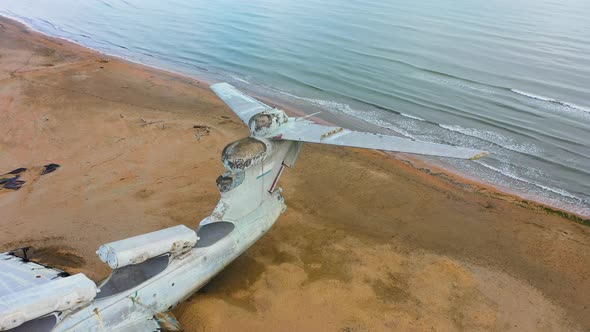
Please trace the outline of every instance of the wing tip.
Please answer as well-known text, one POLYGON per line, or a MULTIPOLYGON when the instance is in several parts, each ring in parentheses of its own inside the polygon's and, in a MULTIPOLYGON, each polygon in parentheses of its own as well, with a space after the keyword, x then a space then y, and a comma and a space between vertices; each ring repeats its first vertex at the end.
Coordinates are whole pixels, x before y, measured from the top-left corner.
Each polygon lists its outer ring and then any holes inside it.
POLYGON ((210 85, 210 89, 211 89, 214 91, 221 89, 230 88, 236 88, 231 85, 231 84, 224 82, 219 82, 221 83, 217 83, 210 85))

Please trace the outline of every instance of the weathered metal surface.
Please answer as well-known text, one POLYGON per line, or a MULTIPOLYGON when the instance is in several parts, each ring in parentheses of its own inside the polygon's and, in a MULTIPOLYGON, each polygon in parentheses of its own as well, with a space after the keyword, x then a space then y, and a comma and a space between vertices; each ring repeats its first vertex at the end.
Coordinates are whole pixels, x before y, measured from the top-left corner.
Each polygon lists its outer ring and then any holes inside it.
POLYGON ((61 312, 74 310, 87 305, 95 298, 97 291, 96 285, 83 274, 75 275, 25 289, 18 292, 6 295, 0 298, 0 330, 4 331, 18 326, 26 322, 54 312, 61 312))
POLYGON ((273 114, 278 111, 251 97, 246 96, 232 86, 226 83, 220 83, 211 87, 221 99, 229 105, 232 110, 246 121, 242 116, 250 116, 254 121, 248 122, 250 129, 258 137, 266 137, 278 140, 285 140, 327 144, 344 146, 375 149, 416 154, 465 159, 477 159, 489 154, 484 151, 473 149, 420 141, 395 136, 353 131, 339 127, 320 125, 308 120, 300 118, 290 118, 286 121, 274 124, 265 114, 273 114), (266 126, 272 126, 272 130, 262 130, 266 126), (255 130, 260 127, 260 131, 255 130))
POLYGON ((196 246, 198 248, 203 248, 208 247, 214 244, 223 238, 227 236, 235 229, 235 225, 233 223, 220 221, 222 222, 216 222, 209 224, 203 225, 198 228, 197 233, 200 239, 196 246))
POLYGON ((97 299, 103 298, 119 294, 127 290, 134 288, 165 270, 169 263, 170 258, 167 254, 149 259, 139 264, 130 265, 120 268, 114 270, 111 274, 99 287, 100 291, 97 296, 97 299))
POLYGON ((273 108, 249 96, 242 93, 230 84, 224 83, 219 83, 211 86, 211 89, 235 112, 246 125, 248 125, 249 120, 256 114, 272 109, 273 108))
POLYGON ((222 161, 227 170, 234 171, 242 171, 254 165, 256 165, 262 162, 266 156, 267 152, 267 145, 263 142, 252 137, 248 137, 234 142, 227 145, 222 152, 222 161))
POLYGON ((333 129, 321 135, 320 139, 324 139, 329 137, 335 134, 343 131, 344 129, 340 127, 333 129))
POLYGON ((50 332, 54 327, 57 323, 58 319, 55 313, 38 318, 28 321, 17 327, 9 330, 9 332, 50 332))
POLYGON ((252 117, 249 121, 248 125, 253 136, 260 136, 264 137, 269 135, 276 131, 280 126, 288 121, 288 116, 281 110, 276 109, 272 109, 257 114, 252 117))
POLYGON ((318 124, 308 120, 301 120, 295 121, 294 119, 289 121, 273 133, 282 140, 298 141, 305 142, 374 149, 389 151, 453 158, 466 159, 487 155, 487 152, 474 149, 420 141, 410 139, 401 137, 354 131, 337 127, 326 126, 318 124))
POLYGON ((188 250, 196 244, 197 240, 197 236, 195 232, 182 224, 172 227, 118 241, 112 242, 101 246, 97 252, 100 259, 114 269, 133 264, 139 264, 150 258, 169 253, 177 255, 188 250))
POLYGON ((233 189, 242 184, 244 180, 245 174, 244 172, 227 172, 220 176, 216 179, 216 183, 219 191, 223 193, 223 192, 227 192, 233 189))
POLYGON ((159 325, 159 331, 164 332, 173 332, 182 331, 182 328, 181 328, 179 323, 175 316, 170 312, 167 312, 163 313, 157 313, 154 317, 158 323, 159 325))
POLYGON ((32 287, 48 283, 66 276, 69 275, 61 270, 30 261, 24 257, 20 257, 10 252, 0 253, 0 298, 32 287))
POLYGON ((284 203, 279 189, 272 193, 268 193, 264 202, 255 210, 242 216, 239 222, 234 223, 234 229, 207 247, 195 247, 185 254, 178 257, 173 257, 165 269, 161 272, 142 283, 132 288, 117 294, 103 298, 93 304, 67 316, 56 327, 55 331, 101 331, 93 309, 99 307, 100 320, 103 324, 105 331, 121 330, 126 331, 129 326, 143 322, 152 317, 157 313, 169 311, 179 303, 183 301, 195 292, 266 233, 274 223, 284 209, 284 203))

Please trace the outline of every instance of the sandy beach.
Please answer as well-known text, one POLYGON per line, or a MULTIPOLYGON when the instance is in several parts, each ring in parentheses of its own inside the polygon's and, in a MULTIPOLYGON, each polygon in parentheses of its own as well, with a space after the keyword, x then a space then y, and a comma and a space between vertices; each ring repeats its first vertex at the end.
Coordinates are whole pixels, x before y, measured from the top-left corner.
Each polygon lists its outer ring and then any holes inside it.
MULTIPOLYGON (((541 206, 429 167, 396 159, 377 151, 305 145, 295 168, 286 171, 281 181, 288 209, 270 232, 193 297, 173 310, 186 331, 303 331, 456 331, 557 331, 590 329, 590 229, 582 218, 541 206)), ((8 19, 0 18, 0 174, 25 166, 28 170, 21 176, 25 183, 20 190, 0 189, 0 251, 32 245, 36 259, 73 273, 82 272, 97 282, 109 275, 109 269, 94 253, 101 244, 178 224, 194 227, 213 210, 219 196, 214 180, 224 170, 219 157, 224 145, 249 134, 247 128, 209 89, 206 83, 105 56, 65 41, 46 37, 8 19), (42 167, 52 162, 61 165, 54 173, 39 175, 42 167), (201 132, 194 126, 209 126, 210 134, 201 132)))

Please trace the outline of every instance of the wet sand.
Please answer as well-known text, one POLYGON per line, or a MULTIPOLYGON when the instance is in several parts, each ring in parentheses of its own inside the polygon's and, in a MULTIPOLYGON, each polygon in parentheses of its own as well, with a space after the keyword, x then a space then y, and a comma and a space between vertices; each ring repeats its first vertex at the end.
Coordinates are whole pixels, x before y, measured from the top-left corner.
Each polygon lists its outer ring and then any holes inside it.
MULTIPOLYGON (((281 181, 288 209, 269 233, 193 297, 173 310, 186 331, 239 330, 243 331, 320 330, 336 331, 423 330, 549 331, 590 330, 590 228, 536 204, 522 200, 436 170, 413 166, 377 151, 306 145, 294 169, 286 171, 281 181)), ((0 189, 0 251, 31 244, 38 259, 71 272, 83 272, 96 281, 106 278, 110 270, 94 254, 100 244, 182 223, 192 228, 211 211, 219 198, 214 179, 224 171, 219 154, 225 145, 249 133, 239 119, 200 82, 147 67, 109 58, 72 44, 33 33, 9 20, 0 19, 0 174, 21 167, 29 168, 22 177, 26 182, 19 191, 0 189), (53 162, 62 165, 57 171, 40 177, 42 166, 53 162), (197 135, 195 124, 211 127, 210 135, 197 135)))

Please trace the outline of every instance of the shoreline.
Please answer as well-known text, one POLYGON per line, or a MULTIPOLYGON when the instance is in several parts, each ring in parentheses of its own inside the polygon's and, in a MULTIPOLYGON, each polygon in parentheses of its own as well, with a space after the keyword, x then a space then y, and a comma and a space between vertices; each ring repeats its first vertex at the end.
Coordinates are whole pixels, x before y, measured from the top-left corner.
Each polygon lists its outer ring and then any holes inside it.
MULTIPOLYGON (((480 192, 484 192, 496 198, 512 202, 521 207, 539 210, 558 215, 566 219, 583 225, 590 226, 590 214, 586 215, 550 204, 543 202, 537 195, 538 199, 523 196, 510 188, 492 184, 464 173, 451 167, 436 163, 422 158, 418 155, 412 155, 401 153, 378 151, 382 154, 405 163, 422 172, 436 176, 442 176, 445 180, 455 184, 461 187, 468 186, 472 187, 474 191, 480 192)), ((330 114, 327 112, 329 116, 323 117, 319 114, 310 118, 321 124, 336 126, 342 126, 342 123, 346 123, 358 129, 359 127, 363 130, 370 130, 370 126, 364 125, 362 119, 348 117, 348 122, 343 120, 341 115, 330 114)), ((254 95, 257 99, 270 106, 279 108, 294 116, 306 116, 312 113, 275 103, 271 100, 254 95)))
MULTIPOLYGON (((305 144, 295 167, 288 170, 280 181, 288 208, 270 231, 197 294, 173 310, 187 331, 232 330, 263 331, 285 326, 301 330, 427 330, 435 327, 440 330, 585 330, 590 324, 587 277, 590 273, 590 229, 548 211, 514 204, 515 197, 496 197, 474 182, 416 163, 404 162, 378 151, 305 144)), ((224 171, 218 156, 225 145, 248 134, 246 126, 209 90, 208 85, 186 77, 108 56, 25 29, 23 25, 0 18, 0 111, 6 127, 0 135, 0 172, 26 166, 21 190, 0 189, 0 251, 33 245, 33 258, 71 273, 82 272, 97 282, 111 272, 95 255, 95 249, 105 243, 180 224, 194 227, 212 211, 219 198, 214 178, 224 171), (58 163, 62 167, 50 174, 39 176, 43 164, 58 163), (196 135, 194 125, 204 125, 212 129, 207 136, 196 135)))
MULTIPOLYGON (((509 200, 522 207, 529 207, 543 210, 549 213, 554 213, 574 222, 590 226, 590 211, 586 214, 574 211, 577 206, 573 206, 569 209, 545 202, 541 196, 537 195, 531 195, 527 197, 526 194, 519 192, 508 187, 494 184, 488 182, 484 179, 468 174, 441 162, 431 161, 418 155, 413 155, 402 153, 379 151, 395 159, 411 165, 415 168, 426 173, 443 174, 454 182, 462 183, 476 188, 476 190, 488 192, 493 195, 509 200)), ((366 131, 371 131, 372 127, 359 118, 353 117, 343 114, 332 114, 328 112, 324 112, 310 118, 321 124, 336 126, 340 126, 351 129, 358 129, 366 131)), ((258 99, 271 106, 283 109, 288 113, 297 116, 306 116, 313 113, 280 104, 266 98, 254 95, 258 99)), ((560 202, 565 206, 571 206, 564 202, 560 202)), ((391 134, 391 132, 382 132, 385 134, 391 134)))
MULTIPOLYGON (((393 158, 412 164, 417 164, 421 165, 419 169, 429 168, 432 173, 443 173, 457 181, 474 185, 485 191, 497 192, 498 196, 504 197, 520 206, 528 206, 533 201, 533 208, 541 209, 549 213, 553 213, 575 222, 590 226, 590 210, 587 214, 575 211, 576 207, 563 202, 561 204, 546 202, 540 195, 527 195, 511 188, 487 182, 486 180, 463 172, 448 165, 427 160, 418 156, 413 156, 401 153, 385 153, 393 158)), ((109 58, 141 66, 177 76, 181 78, 195 81, 196 83, 209 85, 220 82, 214 78, 199 77, 171 69, 154 66, 117 55, 105 53, 91 48, 69 39, 46 34, 33 28, 21 19, 0 14, 0 16, 23 25, 28 29, 47 38, 51 38, 72 44, 92 52, 96 52, 109 58)), ((374 129, 362 119, 353 117, 343 114, 332 114, 328 112, 323 112, 310 118, 315 121, 322 124, 349 127, 353 129, 369 131, 374 129)), ((258 99, 271 106, 283 109, 289 114, 294 114, 298 116, 306 116, 312 113, 282 104, 255 94, 250 94, 258 99)), ((202 68, 203 74, 208 70, 202 68)))

